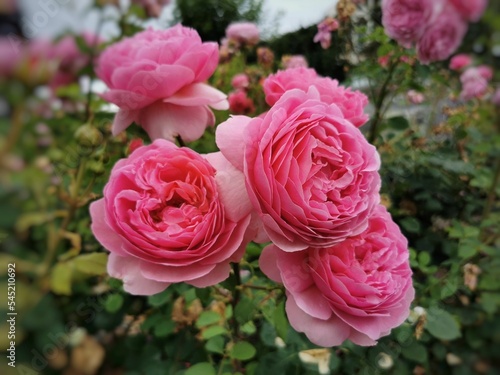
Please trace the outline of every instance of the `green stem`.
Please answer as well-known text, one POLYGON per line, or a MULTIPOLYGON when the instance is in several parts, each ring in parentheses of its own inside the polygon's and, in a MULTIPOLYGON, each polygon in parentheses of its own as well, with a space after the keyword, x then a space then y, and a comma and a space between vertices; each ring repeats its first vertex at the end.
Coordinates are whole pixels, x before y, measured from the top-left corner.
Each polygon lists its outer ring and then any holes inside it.
POLYGON ((392 62, 389 68, 388 74, 382 86, 376 101, 375 102, 375 113, 373 121, 371 126, 368 141, 373 144, 378 134, 378 127, 382 119, 382 110, 385 98, 386 98, 391 81, 396 68, 398 64, 399 60, 397 60, 392 62))

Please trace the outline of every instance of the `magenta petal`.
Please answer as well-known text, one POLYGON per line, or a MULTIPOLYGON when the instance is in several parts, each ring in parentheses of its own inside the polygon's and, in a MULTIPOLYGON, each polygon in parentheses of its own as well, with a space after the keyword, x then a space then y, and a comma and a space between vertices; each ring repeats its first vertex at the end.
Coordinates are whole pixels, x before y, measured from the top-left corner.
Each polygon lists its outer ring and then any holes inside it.
POLYGON ((121 249, 123 242, 122 238, 115 233, 106 222, 105 217, 105 204, 104 199, 100 199, 91 203, 89 209, 92 221, 91 225, 91 229, 94 235, 103 247, 109 251, 122 255, 126 255, 128 254, 121 249))
POLYGON ((277 257, 280 250, 273 245, 267 245, 263 250, 259 258, 259 266, 262 272, 268 277, 275 282, 282 283, 281 273, 277 265, 277 257))
POLYGON ((216 142, 223 155, 239 170, 243 171, 244 167, 244 152, 245 138, 244 134, 245 128, 252 119, 246 116, 233 116, 216 127, 216 142))
POLYGON ((229 263, 219 263, 214 269, 204 276, 197 279, 187 281, 187 283, 196 287, 202 288, 214 285, 226 280, 229 276, 231 269, 229 263))
POLYGON ((299 308, 291 295, 287 296, 286 311, 291 325, 296 331, 305 333, 311 342, 319 346, 328 347, 340 345, 349 337, 350 331, 350 327, 333 315, 329 320, 323 320, 312 317, 299 308))
POLYGON ((166 289, 171 284, 148 279, 143 276, 140 271, 140 265, 141 261, 138 259, 130 257, 122 257, 115 254, 111 253, 108 259, 107 269, 110 276, 120 279, 123 281, 124 290, 135 295, 151 295, 156 294, 166 289))

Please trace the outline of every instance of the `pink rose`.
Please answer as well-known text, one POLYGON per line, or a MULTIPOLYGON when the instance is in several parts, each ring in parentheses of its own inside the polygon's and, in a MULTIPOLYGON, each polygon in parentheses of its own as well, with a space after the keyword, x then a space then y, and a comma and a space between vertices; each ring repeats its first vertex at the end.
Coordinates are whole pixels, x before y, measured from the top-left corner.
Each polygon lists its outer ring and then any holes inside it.
POLYGON ((465 100, 469 100, 475 98, 479 98, 483 96, 487 91, 488 87, 488 82, 485 78, 481 73, 479 69, 475 67, 469 68, 461 74, 460 79, 462 86, 462 90, 460 94, 461 99, 465 100))
POLYGON ((460 71, 468 66, 472 63, 472 59, 469 55, 465 54, 457 54, 451 58, 449 66, 450 69, 456 71, 460 71))
POLYGON ((326 19, 321 22, 317 25, 318 31, 313 40, 315 43, 320 42, 323 49, 329 48, 331 44, 331 32, 336 30, 339 28, 339 24, 337 20, 331 17, 327 17, 326 19))
POLYGON ((235 169, 218 153, 202 156, 187 148, 180 148, 168 141, 159 139, 149 146, 138 147, 127 159, 120 159, 113 168, 108 182, 104 189, 104 197, 92 203, 90 209, 92 220, 91 228, 98 241, 111 252, 108 263, 108 271, 111 276, 123 280, 125 290, 132 294, 147 295, 158 293, 172 283, 185 282, 198 287, 205 287, 220 282, 228 277, 230 270, 229 263, 239 261, 245 249, 244 236, 250 220, 251 207, 245 192, 244 181, 240 173, 235 169))
POLYGON ((493 70, 490 66, 484 65, 480 65, 476 67, 478 73, 487 81, 491 81, 494 75, 493 70))
POLYGON ((21 57, 21 48, 15 40, 7 37, 0 37, 0 78, 5 77, 11 76, 17 63, 18 63, 21 57))
POLYGON ((328 104, 335 104, 340 108, 345 118, 359 128, 368 121, 368 116, 364 113, 364 109, 368 103, 368 98, 362 93, 358 91, 352 91, 348 88, 339 85, 337 80, 326 77, 318 76, 314 69, 298 68, 279 71, 275 74, 270 75, 264 82, 264 90, 266 97, 266 102, 271 106, 275 104, 283 95, 286 92, 292 89, 299 89, 307 92, 310 86, 315 86, 321 95, 321 100, 328 104))
POLYGON ((407 98, 410 103, 415 104, 421 104, 425 99, 424 95, 421 93, 414 90, 409 90, 407 93, 407 98))
POLYGON ((286 310, 290 323, 295 330, 305 333, 314 344, 327 347, 339 345, 347 339, 358 345, 374 345, 379 338, 389 334, 392 329, 400 325, 408 317, 410 304, 414 297, 407 245, 407 241, 384 207, 379 204, 369 219, 369 225, 365 231, 338 244, 327 248, 310 248, 301 252, 291 253, 284 252, 274 245, 270 245, 265 248, 259 260, 262 271, 273 280, 283 283, 287 292, 286 310))
POLYGON ((229 94, 228 99, 231 113, 238 115, 245 114, 250 114, 255 111, 255 107, 254 103, 252 99, 248 97, 246 92, 242 90, 238 90, 229 94))
POLYGON ((476 22, 480 19, 486 8, 489 0, 449 0, 452 5, 457 9, 461 16, 470 21, 476 22))
POLYGON ((451 6, 446 6, 436 17, 432 23, 428 27, 418 42, 417 47, 417 51, 420 62, 426 64, 430 62, 444 60, 454 53, 459 46, 467 30, 467 24, 451 6))
POLYGON ((249 22, 232 22, 226 29, 226 38, 238 45, 247 45, 252 46, 258 43, 260 39, 259 31, 256 24, 249 22))
POLYGON ((232 79, 231 84, 233 88, 237 90, 240 89, 246 89, 249 85, 250 84, 248 75, 242 73, 240 74, 236 74, 232 79))
POLYGON ((335 244, 350 236, 357 235, 366 229, 368 216, 379 200, 380 177, 378 173, 380 162, 376 149, 367 142, 360 130, 347 121, 337 105, 325 103, 314 86, 309 91, 293 90, 287 91, 267 113, 260 117, 252 119, 244 116, 235 116, 218 126, 216 132, 216 143, 223 154, 234 166, 245 174, 247 190, 253 205, 262 220, 264 228, 271 241, 286 251, 299 251, 311 246, 323 247, 335 244))
POLYGON ((302 68, 300 67, 306 68, 308 67, 308 63, 306 58, 302 55, 284 55, 282 58, 282 62, 284 69, 289 69, 302 68))
POLYGON ((115 118, 112 130, 115 135, 127 128, 134 121, 143 127, 152 139, 163 138, 172 140, 178 135, 185 141, 192 141, 201 137, 206 127, 214 125, 215 119, 210 107, 223 110, 229 108, 225 94, 204 83, 213 73, 218 63, 218 45, 214 43, 203 43, 196 31, 179 24, 166 30, 147 30, 125 39, 107 48, 100 56, 96 73, 111 89, 103 94, 103 98, 119 106, 120 110, 115 118))
POLYGON ((435 13, 443 4, 443 0, 382 0, 382 23, 388 36, 397 41, 402 45, 409 48, 412 45, 417 42, 427 28, 430 26, 429 23, 435 13))

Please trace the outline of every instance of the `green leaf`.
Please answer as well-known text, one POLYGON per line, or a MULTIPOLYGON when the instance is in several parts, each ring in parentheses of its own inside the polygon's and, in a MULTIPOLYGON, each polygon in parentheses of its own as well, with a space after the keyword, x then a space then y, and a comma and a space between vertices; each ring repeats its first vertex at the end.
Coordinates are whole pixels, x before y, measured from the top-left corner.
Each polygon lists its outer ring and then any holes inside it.
POLYGON ((255 308, 254 303, 250 300, 245 298, 241 300, 240 300, 236 306, 234 310, 234 315, 237 321, 242 324, 247 322, 251 320, 254 316, 255 308))
POLYGON ((273 315, 275 328, 278 335, 280 337, 284 340, 286 340, 287 335, 289 327, 289 325, 288 321, 286 317, 285 308, 285 303, 283 300, 276 308, 276 309, 273 315))
POLYGON ((210 339, 209 339, 205 345, 205 349, 210 352, 222 354, 224 354, 224 338, 220 336, 216 336, 210 339))
POLYGON ((206 362, 201 362, 203 363, 198 363, 192 366, 188 369, 186 370, 185 375, 216 375, 216 371, 215 369, 210 363, 206 362))
POLYGON ((166 319, 164 319, 154 327, 154 335, 157 337, 165 337, 174 332, 176 326, 174 321, 166 319))
POLYGON ((167 289, 163 291, 154 295, 148 297, 148 302, 150 305, 154 307, 158 307, 164 304, 169 301, 172 294, 171 289, 167 289))
POLYGON ((104 306, 106 311, 110 313, 115 313, 120 310, 123 304, 124 300, 123 296, 119 293, 115 293, 108 296, 105 301, 104 306))
POLYGON ((196 328, 200 328, 217 323, 223 318, 217 313, 213 311, 204 311, 199 317, 196 322, 196 328))
POLYGON ((237 342, 232 348, 230 352, 230 357, 234 359, 241 360, 248 360, 254 357, 256 353, 256 351, 255 347, 251 344, 247 342, 241 341, 242 342, 237 342))
POLYGON ((416 341, 412 341, 411 345, 403 347, 401 352, 404 357, 415 362, 420 363, 426 363, 428 360, 427 349, 421 344, 416 341))
POLYGON ((206 340, 216 336, 225 334, 227 333, 227 329, 221 326, 212 326, 203 331, 201 335, 206 340))
POLYGON ((98 276, 106 274, 106 267, 108 256, 104 253, 92 253, 81 255, 73 259, 75 269, 83 273, 94 276, 98 276))
POLYGON ((444 310, 440 309, 436 307, 431 307, 427 312, 427 321, 425 327, 430 334, 435 337, 442 340, 452 340, 457 338, 461 336, 460 328, 458 323, 451 314, 444 310))
POLYGON ((53 268, 51 274, 50 283, 52 291, 57 294, 64 295, 71 295, 72 278, 73 270, 73 265, 69 262, 65 262, 63 263, 57 263, 53 268))
POLYGON ((421 229, 421 225, 419 221, 415 218, 411 217, 406 217, 400 221, 401 226, 408 232, 417 234, 420 233, 421 229))
POLYGON ((397 130, 404 130, 408 128, 409 127, 409 123, 407 119, 406 118, 401 116, 399 116, 388 119, 388 124, 390 128, 397 130))

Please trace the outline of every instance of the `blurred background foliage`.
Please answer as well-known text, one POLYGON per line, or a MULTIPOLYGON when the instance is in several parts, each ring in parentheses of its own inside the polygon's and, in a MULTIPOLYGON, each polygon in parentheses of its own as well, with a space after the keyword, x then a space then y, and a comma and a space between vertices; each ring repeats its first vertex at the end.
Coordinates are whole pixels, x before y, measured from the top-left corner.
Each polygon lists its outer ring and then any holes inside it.
MULTIPOLYGON (((500 192, 500 111, 489 100, 458 101, 459 76, 447 69, 447 62, 425 66, 419 64, 411 51, 404 51, 387 38, 379 24, 380 13, 377 7, 364 16, 346 18, 327 51, 312 42, 316 26, 265 41, 253 49, 237 51, 223 59, 211 83, 229 94, 232 76, 242 72, 251 77, 248 92, 256 107, 249 115, 258 115, 267 109, 260 83, 267 75, 282 67, 282 55, 302 54, 319 73, 329 75, 362 89, 370 98, 371 121, 362 130, 381 152, 384 202, 409 240, 416 297, 409 320, 373 347, 359 347, 350 343, 332 349, 316 348, 304 336, 291 329, 285 315, 283 290, 265 278, 258 268, 260 245, 251 244, 241 265, 241 286, 234 274, 219 286, 199 290, 181 283, 149 298, 124 294, 120 282, 105 275, 106 252, 92 236, 87 204, 101 195, 113 163, 129 154, 131 143, 149 138, 137 125, 114 138, 109 131, 113 113, 103 110, 105 103, 95 95, 90 95, 77 83, 59 89, 50 102, 30 80, 5 79, 0 92, 10 105, 6 115, 0 119, 1 156, 0 193, 0 264, 0 311, 3 317, 7 311, 7 263, 16 262, 16 308, 18 312, 16 338, 16 370, 8 367, 5 353, 0 359, 1 374, 124 374, 128 375, 297 374, 409 374, 500 374, 500 210, 498 199, 500 192), (261 62, 255 49, 265 46, 274 51, 274 61, 261 62), (418 105, 409 103, 405 95, 411 89, 425 94, 425 101, 418 105), (16 143, 9 146, 10 137, 16 137, 16 143), (389 56, 385 65, 378 59, 389 56)), ((196 28, 205 40, 220 40, 228 23, 237 20, 260 21, 263 1, 177 0, 176 20, 196 28)), ((475 54, 477 59, 498 69, 500 41, 500 3, 492 1, 482 21, 471 28, 460 51, 475 54)), ((136 7, 120 19, 123 35, 130 35, 141 28, 130 18, 147 16, 136 7)), ((210 128, 202 139, 188 145, 200 152, 215 151, 214 130, 210 128)), ((0 350, 8 349, 7 324, 4 318, 0 323, 0 350)), ((80 51, 93 55, 97 53, 79 39, 80 51)), ((91 62, 79 73, 93 79, 91 62)), ((226 120, 229 112, 217 112, 217 123, 226 120)))

